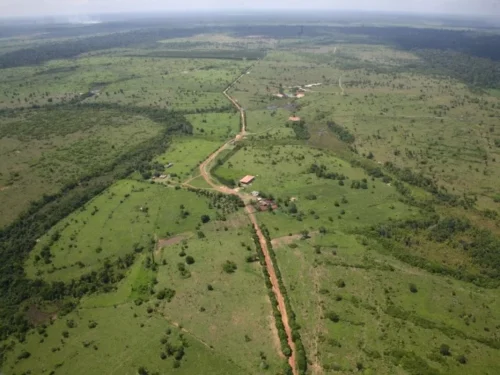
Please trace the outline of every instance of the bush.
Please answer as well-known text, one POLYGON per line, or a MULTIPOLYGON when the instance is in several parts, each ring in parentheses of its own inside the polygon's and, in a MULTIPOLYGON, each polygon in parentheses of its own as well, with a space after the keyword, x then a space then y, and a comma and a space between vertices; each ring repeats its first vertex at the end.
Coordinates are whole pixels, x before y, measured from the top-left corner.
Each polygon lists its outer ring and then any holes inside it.
POLYGON ((450 348, 447 344, 442 344, 440 347, 440 354, 444 356, 449 356, 451 355, 450 348))
POLYGON ((462 364, 466 364, 467 363, 467 359, 464 355, 460 355, 457 357, 457 361, 462 364))
POLYGON ((340 318, 338 314, 334 312, 331 311, 326 313, 326 317, 331 321, 336 323, 339 322, 340 318))
POLYGON ((342 288, 344 288, 346 285, 344 280, 342 279, 338 279, 336 283, 337 287, 342 288))
POLYGON ((191 256, 187 256, 185 259, 186 263, 189 265, 194 264, 195 262, 194 258, 191 256))
POLYGON ((202 223, 208 223, 210 221, 210 217, 207 215, 202 215, 201 218, 202 223))
POLYGON ((22 351, 18 356, 18 360, 26 359, 30 357, 31 355, 30 353, 26 351, 22 351))
POLYGON ((166 288, 161 290, 157 293, 157 299, 161 300, 166 299, 169 303, 175 295, 175 290, 168 288, 166 288))
POLYGON ((227 260, 223 265, 223 271, 227 273, 233 273, 236 271, 237 267, 237 266, 234 262, 227 260))
POLYGON ((417 293, 418 291, 418 290, 415 284, 411 283, 409 285, 409 289, 411 292, 412 293, 417 293))
POLYGON ((211 284, 207 284, 207 290, 209 291, 213 291, 214 289, 212 285, 211 284))

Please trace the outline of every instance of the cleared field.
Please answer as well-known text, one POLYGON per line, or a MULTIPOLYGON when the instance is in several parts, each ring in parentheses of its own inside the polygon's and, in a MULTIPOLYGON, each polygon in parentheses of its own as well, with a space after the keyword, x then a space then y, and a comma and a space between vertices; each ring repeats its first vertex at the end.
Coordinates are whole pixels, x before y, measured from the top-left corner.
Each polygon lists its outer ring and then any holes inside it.
POLYGON ((140 253, 154 248, 157 239, 195 230, 203 214, 215 215, 224 212, 224 205, 219 209, 214 208, 211 200, 184 190, 178 190, 161 185, 129 180, 124 180, 117 183, 76 212, 63 220, 43 237, 35 247, 26 263, 26 273, 30 278, 42 277, 47 280, 60 280, 67 281, 96 270, 107 260, 112 261, 131 253, 140 253))
POLYGON ((111 51, 108 56, 83 56, 74 60, 61 60, 51 61, 41 66, 4 69, 4 88, 0 95, 0 108, 26 107, 54 103, 66 102, 75 98, 92 103, 114 103, 139 106, 152 106, 171 109, 193 111, 229 106, 220 92, 239 75, 245 66, 245 62, 204 59, 168 59, 145 57, 126 57, 115 55, 111 51), (88 92, 90 97, 86 98, 88 92))
POLYGON ((235 136, 240 131, 239 114, 237 113, 203 113, 205 114, 187 115, 186 117, 193 126, 193 134, 196 136, 203 137, 204 139, 224 141, 235 136))
POLYGON ((208 155, 220 146, 220 142, 198 137, 188 137, 184 138, 175 138, 172 144, 165 153, 159 156, 154 160, 157 162, 166 165, 173 164, 172 166, 166 169, 164 173, 169 174, 180 181, 185 179, 192 174, 198 172, 197 167, 208 155))
POLYGON ((220 374, 248 373, 228 356, 215 352, 194 336, 170 322, 158 310, 148 313, 145 305, 138 306, 132 302, 101 308, 83 308, 56 320, 46 328, 35 331, 28 337, 25 343, 17 345, 12 355, 3 368, 8 371, 39 373, 48 373, 52 371, 65 373, 80 374, 98 373, 135 375, 141 367, 152 373, 168 373, 191 374, 195 373, 220 374), (174 355, 162 359, 161 354, 166 352, 164 339, 174 346, 186 345, 182 359, 176 360, 174 355), (20 361, 15 359, 22 353, 31 353, 30 358, 20 361))
POLYGON ((226 221, 207 225, 207 230, 203 230, 206 239, 190 238, 178 244, 164 248, 156 257, 159 263, 166 261, 166 265, 159 268, 157 277, 158 283, 156 288, 173 288, 177 293, 171 304, 166 304, 162 310, 167 318, 178 323, 210 345, 216 353, 222 355, 230 353, 231 359, 249 373, 259 373, 259 366, 262 361, 260 352, 263 352, 270 367, 269 371, 273 373, 279 369, 282 361, 278 358, 279 345, 269 299, 267 295, 261 266, 258 262, 248 263, 245 258, 256 254, 248 226, 247 218, 243 215, 230 218, 226 221), (189 257, 194 257, 194 263, 186 267, 190 275, 188 279, 179 269, 178 263, 185 263, 189 257), (224 270, 224 265, 227 261, 234 262, 237 268, 232 274, 224 270))
POLYGON ((459 281, 432 275, 384 256, 360 244, 355 237, 341 232, 324 236, 318 235, 306 241, 296 240, 275 249, 283 277, 302 328, 301 334, 312 365, 312 373, 337 373, 346 374, 361 369, 363 373, 448 374, 495 373, 499 371, 495 347, 497 340, 494 327, 498 325, 500 317, 497 307, 497 290, 480 289, 459 281))

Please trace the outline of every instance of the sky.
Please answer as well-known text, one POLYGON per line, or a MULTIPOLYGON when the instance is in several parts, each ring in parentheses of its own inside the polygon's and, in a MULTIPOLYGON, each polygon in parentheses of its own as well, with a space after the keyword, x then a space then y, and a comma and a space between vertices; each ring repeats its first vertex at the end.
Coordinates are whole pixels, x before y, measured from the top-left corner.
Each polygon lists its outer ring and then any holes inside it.
POLYGON ((500 17, 500 0, 413 0, 409 1, 399 0, 263 0, 126 0, 0 0, 0 17, 35 16, 42 16, 67 14, 80 15, 100 13, 166 11, 174 11, 227 10, 257 10, 261 9, 312 10, 316 9, 376 11, 389 12, 440 13, 471 15, 487 15, 500 17))

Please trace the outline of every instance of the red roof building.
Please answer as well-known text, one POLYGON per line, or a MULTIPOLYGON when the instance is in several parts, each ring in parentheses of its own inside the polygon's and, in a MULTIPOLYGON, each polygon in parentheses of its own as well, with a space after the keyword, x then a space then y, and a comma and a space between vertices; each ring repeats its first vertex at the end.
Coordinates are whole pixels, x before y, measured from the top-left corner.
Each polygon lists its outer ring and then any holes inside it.
POLYGON ((255 177, 255 176, 248 175, 244 177, 240 180, 241 185, 242 184, 249 184, 254 181, 255 177))

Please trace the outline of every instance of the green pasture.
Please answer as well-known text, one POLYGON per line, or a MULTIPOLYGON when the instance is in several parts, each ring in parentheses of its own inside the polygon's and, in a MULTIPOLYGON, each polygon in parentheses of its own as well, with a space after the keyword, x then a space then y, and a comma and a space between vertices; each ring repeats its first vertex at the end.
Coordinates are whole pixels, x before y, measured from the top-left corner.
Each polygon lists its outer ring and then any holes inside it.
POLYGON ((99 268, 106 259, 113 260, 142 247, 145 252, 155 247, 156 240, 177 234, 192 231, 201 223, 200 217, 204 214, 215 214, 216 209, 210 209, 208 200, 185 190, 178 190, 159 184, 152 184, 131 180, 124 180, 115 184, 102 194, 93 199, 89 203, 60 222, 43 237, 31 252, 26 264, 26 271, 29 277, 42 277, 47 280, 60 280, 67 281, 99 268), (43 259, 36 260, 42 248, 48 244, 52 257, 52 262, 46 265, 43 259), (60 238, 54 242, 51 237, 56 232, 60 234, 60 238))
POLYGON ((497 291, 477 288, 469 284, 433 275, 407 266, 364 247, 355 237, 341 232, 325 235, 317 235, 311 239, 290 241, 275 247, 279 265, 301 327, 301 335, 311 362, 326 372, 349 373, 360 368, 367 374, 389 373, 420 374, 473 374, 498 372, 495 350, 489 340, 496 341, 495 332, 490 328, 497 325, 500 318, 496 308, 497 291), (449 346, 451 354, 441 354, 440 347, 444 344, 449 346), (462 354, 466 359, 466 364, 459 363, 458 359, 462 354), (410 291, 409 284, 414 284, 416 291, 410 291), (338 316, 334 321, 332 313, 338 316))

